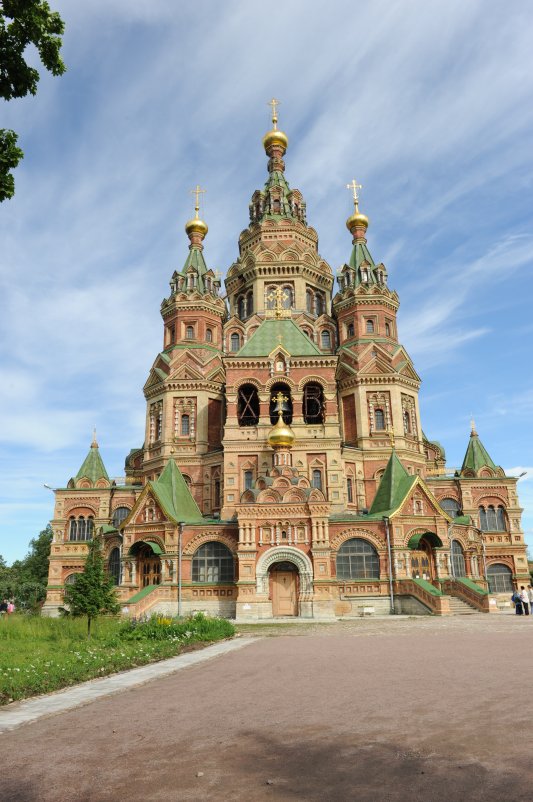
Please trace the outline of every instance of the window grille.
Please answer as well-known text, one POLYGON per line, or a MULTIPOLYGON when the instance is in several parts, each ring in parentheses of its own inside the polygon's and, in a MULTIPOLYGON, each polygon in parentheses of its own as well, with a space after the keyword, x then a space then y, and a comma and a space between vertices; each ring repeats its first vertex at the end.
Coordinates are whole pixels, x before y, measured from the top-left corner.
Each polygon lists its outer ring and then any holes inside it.
POLYGON ((240 386, 238 393, 237 412, 238 421, 240 426, 254 426, 258 424, 259 418, 260 403, 257 388, 253 385, 247 385, 240 386))
POLYGON ((383 409, 379 408, 374 410, 374 421, 376 430, 384 431, 386 427, 385 426, 385 417, 383 409))
POLYGON ((317 383, 309 383, 304 386, 303 405, 303 415, 305 424, 321 424, 324 420, 324 398, 323 389, 321 385, 317 383))
POLYGON ((359 538, 355 538, 347 541, 341 546, 337 554, 336 566, 337 568, 337 578, 342 580, 365 579, 379 579, 380 574, 379 567, 379 558, 377 552, 371 544, 359 538))
POLYGON ((512 573, 509 567, 504 564, 495 563, 488 566, 487 571, 487 578, 489 585, 489 592, 494 593, 512 593, 513 589, 512 577, 512 573))
POLYGON ((452 555, 453 573, 454 577, 466 577, 466 571, 465 560, 463 550, 460 544, 455 539, 452 543, 452 555))
POLYGON ((192 582, 233 582, 234 578, 234 563, 232 554, 225 545, 214 541, 205 544, 198 549, 194 555, 192 561, 192 582))

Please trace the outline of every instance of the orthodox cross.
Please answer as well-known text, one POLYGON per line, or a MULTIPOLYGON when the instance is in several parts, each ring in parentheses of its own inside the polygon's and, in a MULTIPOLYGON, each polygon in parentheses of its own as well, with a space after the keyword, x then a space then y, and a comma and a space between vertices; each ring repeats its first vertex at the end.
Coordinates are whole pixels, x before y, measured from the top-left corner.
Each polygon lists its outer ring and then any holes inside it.
POLYGON ((278 119, 277 112, 277 106, 280 105, 280 102, 274 98, 268 103, 272 108, 272 121, 274 130, 277 130, 277 123, 278 119))
POLYGON ((284 308, 283 302, 290 298, 288 290, 279 286, 274 290, 272 290, 267 296, 267 300, 273 302, 274 304, 273 308, 266 311, 270 312, 270 316, 273 316, 277 318, 286 317, 290 317, 291 313, 289 309, 284 308))
POLYGON ((346 188, 351 190, 353 195, 354 205, 357 211, 358 207, 359 197, 358 193, 358 189, 361 189, 363 185, 357 183, 354 178, 351 183, 346 185, 346 188))
POLYGON ((289 398, 283 395, 281 391, 278 391, 277 395, 272 397, 272 399, 276 405, 276 410, 279 414, 281 416, 283 412, 283 403, 289 401, 289 398))
POLYGON ((206 190, 201 188, 198 184, 194 190, 190 190, 190 194, 195 194, 195 216, 197 220, 199 217, 199 209, 200 207, 199 202, 199 198, 200 194, 205 194, 206 190))

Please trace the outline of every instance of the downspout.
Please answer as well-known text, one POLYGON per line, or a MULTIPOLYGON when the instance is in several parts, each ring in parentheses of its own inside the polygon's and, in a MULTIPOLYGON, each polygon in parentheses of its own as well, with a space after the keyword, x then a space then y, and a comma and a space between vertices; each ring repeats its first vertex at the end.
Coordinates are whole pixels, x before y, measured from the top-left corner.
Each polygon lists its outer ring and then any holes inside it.
POLYGON ((389 521, 388 517, 384 516, 383 519, 385 526, 387 542, 388 557, 389 567, 389 578, 390 600, 390 610, 391 614, 395 614, 394 599, 393 583, 392 566, 392 558, 390 536, 389 521))
POLYGON ((183 525, 180 521, 178 524, 178 617, 182 617, 182 533, 183 525))

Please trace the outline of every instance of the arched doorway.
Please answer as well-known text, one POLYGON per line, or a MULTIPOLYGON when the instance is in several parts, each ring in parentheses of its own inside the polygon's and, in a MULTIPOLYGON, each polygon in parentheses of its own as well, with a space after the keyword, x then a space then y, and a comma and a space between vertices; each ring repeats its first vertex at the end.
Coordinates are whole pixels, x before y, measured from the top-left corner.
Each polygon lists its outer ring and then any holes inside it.
POLYGON ((423 532, 412 535, 409 541, 408 545, 411 550, 410 563, 410 570, 412 578, 419 579, 423 579, 430 582, 437 578, 435 554, 434 547, 442 547, 442 542, 438 536, 434 533, 428 532, 423 532))
POLYGON ((150 585, 158 585, 161 581, 161 561, 160 557, 151 544, 143 543, 139 547, 137 553, 137 560, 139 583, 141 587, 146 587, 150 585))
POLYGON ((272 617, 298 616, 299 574, 297 566, 293 563, 289 561, 280 561, 271 565, 269 572, 269 579, 270 593, 272 601, 272 617))

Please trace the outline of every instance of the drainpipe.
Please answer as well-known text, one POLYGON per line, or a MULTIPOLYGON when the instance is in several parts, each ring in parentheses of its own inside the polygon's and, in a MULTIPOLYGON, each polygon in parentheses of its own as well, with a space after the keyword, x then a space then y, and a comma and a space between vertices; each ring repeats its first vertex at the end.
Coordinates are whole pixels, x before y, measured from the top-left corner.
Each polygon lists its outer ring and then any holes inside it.
POLYGON ((182 617, 182 533, 183 525, 180 521, 178 524, 178 617, 182 617))
POLYGON ((448 536, 450 547, 450 571, 452 580, 455 580, 455 570, 453 560, 453 551, 452 547, 454 539, 452 535, 453 525, 453 521, 448 527, 448 536))
POLYGON ((390 599, 390 606, 391 614, 395 614, 394 601, 393 583, 392 568, 392 558, 390 536, 389 521, 388 517, 384 516, 383 519, 385 525, 386 533, 388 554, 389 570, 389 577, 390 599))

